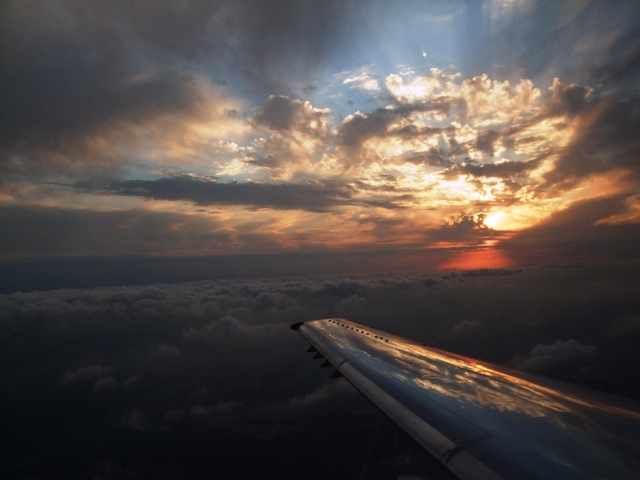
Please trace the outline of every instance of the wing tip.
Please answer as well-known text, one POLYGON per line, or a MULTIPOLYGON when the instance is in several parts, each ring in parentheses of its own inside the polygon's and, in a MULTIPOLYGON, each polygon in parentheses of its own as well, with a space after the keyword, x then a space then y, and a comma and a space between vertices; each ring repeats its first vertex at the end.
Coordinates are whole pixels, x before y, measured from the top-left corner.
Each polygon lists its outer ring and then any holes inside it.
POLYGON ((304 323, 305 322, 299 322, 294 324, 289 327, 293 330, 297 331, 304 323))

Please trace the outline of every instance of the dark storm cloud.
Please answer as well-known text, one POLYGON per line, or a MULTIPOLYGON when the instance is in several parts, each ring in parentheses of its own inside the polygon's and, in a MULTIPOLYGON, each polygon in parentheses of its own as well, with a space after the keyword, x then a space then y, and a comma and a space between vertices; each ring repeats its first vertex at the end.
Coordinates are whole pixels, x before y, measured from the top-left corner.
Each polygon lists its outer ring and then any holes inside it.
POLYGON ((350 202, 353 191, 350 187, 336 182, 320 180, 306 184, 226 183, 219 183, 215 181, 194 179, 189 177, 173 177, 154 180, 132 180, 113 183, 103 188, 81 182, 75 185, 82 190, 127 196, 135 196, 149 199, 177 201, 182 200, 192 202, 198 205, 242 205, 280 209, 301 209, 313 211, 326 211, 332 207, 350 202))
MULTIPOLYGON (((352 478, 360 471, 375 425, 368 414, 370 407, 344 380, 328 381, 329 372, 310 359, 306 342, 288 327, 292 323, 342 314, 352 319, 449 350, 501 364, 520 359, 524 366, 555 376, 638 398, 640 387, 628 368, 638 368, 636 319, 640 313, 637 263, 539 267, 503 275, 408 275, 257 280, 222 280, 187 283, 22 293, 0 296, 0 392, 4 401, 3 440, 11 439, 0 472, 8 478, 42 474, 53 469, 68 477, 102 474, 107 464, 133 473, 173 478, 195 471, 194 478, 270 477, 292 478, 312 465, 316 472, 339 478, 352 478), (342 449, 353 456, 357 445, 364 446, 356 461, 343 458, 342 449), (313 459, 318 449, 329 454, 320 466, 313 459), (242 462, 248 454, 261 461, 242 462)), ((373 462, 384 470, 384 449, 373 462)))

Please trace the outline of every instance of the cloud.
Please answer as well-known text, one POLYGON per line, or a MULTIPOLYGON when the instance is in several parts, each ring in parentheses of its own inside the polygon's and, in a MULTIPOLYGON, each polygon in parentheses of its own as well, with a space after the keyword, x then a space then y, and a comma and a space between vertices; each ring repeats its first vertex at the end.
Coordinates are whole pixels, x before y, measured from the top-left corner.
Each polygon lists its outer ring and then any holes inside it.
POLYGON ((253 121, 256 127, 266 127, 271 135, 260 141, 256 153, 247 155, 250 164, 271 169, 269 175, 274 178, 290 178, 296 173, 309 171, 313 168, 314 164, 326 154, 330 125, 330 110, 314 108, 309 102, 303 102, 299 100, 291 100, 285 96, 276 96, 272 95, 254 117, 253 121))
POLYGON ((532 227, 520 231, 508 238, 500 241, 500 246, 506 248, 509 254, 521 259, 528 258, 528 261, 539 261, 544 255, 548 258, 572 258, 576 259, 613 258, 637 258, 640 254, 638 247, 640 236, 640 225, 632 221, 608 222, 607 219, 623 216, 628 212, 629 206, 626 195, 618 195, 610 197, 598 198, 576 202, 564 210, 554 213, 547 219, 532 227))
MULTIPOLYGON (((608 53, 596 68, 595 73, 599 75, 605 85, 611 85, 621 88, 627 88, 637 82, 639 77, 640 57, 640 38, 637 30, 628 25, 624 25, 607 45, 608 53)), ((637 4, 633 6, 637 9, 637 4)))
MULTIPOLYGON (((544 157, 542 156, 527 161, 517 162, 504 162, 495 164, 485 163, 479 164, 472 162, 467 163, 463 165, 453 165, 450 171, 452 176, 458 173, 469 174, 476 178, 481 177, 488 177, 509 179, 526 173, 539 167, 544 157)), ((493 152, 493 146, 490 146, 490 152, 493 152)))
POLYGON ((628 336, 635 335, 640 333, 640 316, 627 315, 619 319, 612 321, 610 327, 609 334, 614 337, 619 336, 628 336))
POLYGON ((89 165, 113 168, 130 160, 129 156, 184 162, 190 154, 199 157, 192 150, 205 147, 212 133, 230 133, 229 128, 240 130, 242 122, 224 115, 225 109, 236 108, 237 103, 224 94, 208 78, 174 55, 194 54, 208 45, 204 31, 209 17, 215 13, 217 6, 203 2, 181 11, 168 4, 160 14, 151 2, 139 2, 134 6, 84 5, 80 2, 50 2, 42 9, 11 1, 2 3, 3 25, 0 58, 4 88, 0 94, 0 167, 6 174, 35 176, 53 172, 71 172, 76 165, 89 165), (148 152, 149 144, 157 148, 156 152, 148 152), (210 134, 203 136, 203 128, 210 134))
POLYGON ((451 335, 463 335, 467 334, 476 330, 482 326, 481 322, 474 320, 468 321, 470 320, 463 320, 463 321, 453 326, 452 330, 450 332, 451 335))
POLYGON ((550 186, 563 189, 574 187, 578 182, 590 176, 618 170, 628 172, 628 180, 636 186, 640 180, 640 168, 636 160, 640 150, 640 141, 635 133, 640 126, 640 115, 638 111, 640 100, 636 97, 607 96, 592 102, 586 107, 576 122, 575 130, 570 142, 561 154, 553 169, 544 175, 546 182, 541 186, 544 190, 550 186))
POLYGON ((194 417, 205 418, 210 418, 214 415, 212 409, 204 407, 198 404, 191 406, 190 412, 194 417))
POLYGON ((335 307, 335 315, 342 317, 357 320, 363 319, 366 311, 369 306, 368 299, 353 295, 351 297, 340 300, 335 307))
POLYGON ((291 100, 285 96, 277 96, 271 95, 260 111, 255 115, 254 120, 258 125, 263 125, 273 130, 280 131, 297 131, 311 137, 320 137, 326 135, 328 126, 327 115, 330 111, 313 108, 309 102, 305 102, 298 100, 291 100))
POLYGON ((128 196, 135 196, 154 200, 189 201, 201 206, 216 205, 242 205, 283 209, 303 209, 313 211, 323 211, 340 204, 349 203, 352 192, 348 186, 331 180, 318 180, 306 184, 284 183, 224 183, 208 180, 202 180, 185 177, 171 177, 154 180, 130 180, 112 183, 104 187, 90 185, 80 182, 74 186, 81 190, 128 196))
POLYGON ((93 392, 98 392, 113 391, 118 389, 118 382, 113 376, 109 376, 100 379, 94 383, 93 388, 93 392))
POLYGON ((380 86, 378 80, 371 76, 366 68, 362 68, 355 72, 348 72, 348 76, 342 82, 343 85, 347 85, 352 89, 358 89, 368 91, 380 91, 380 86))
POLYGON ((589 345, 584 345, 574 339, 566 341, 562 341, 558 339, 553 345, 545 345, 537 344, 532 350, 527 358, 516 360, 516 366, 524 370, 534 373, 552 376, 566 376, 570 374, 575 374, 577 370, 589 364, 595 356, 597 347, 589 345))
MULTIPOLYGON (((286 404, 280 406, 281 409, 288 412, 312 408, 316 408, 320 405, 336 400, 336 397, 352 396, 354 393, 347 382, 343 381, 330 380, 322 383, 313 391, 309 393, 289 399, 286 404)), ((334 370, 326 369, 325 372, 329 372, 334 370)))
POLYGON ((140 385, 141 381, 140 377, 138 375, 134 375, 129 377, 122 383, 122 387, 125 389, 132 389, 137 387, 140 385))
POLYGON ((197 340, 201 340, 210 345, 216 345, 221 346, 223 343, 225 349, 229 348, 233 344, 238 342, 257 343, 261 341, 273 341, 274 332, 283 330, 284 325, 272 324, 265 324, 253 326, 239 320, 230 316, 225 316, 219 319, 211 321, 209 324, 201 328, 192 328, 184 333, 184 338, 192 341, 197 340))
MULTIPOLYGON (((79 368, 75 371, 67 370, 58 384, 63 385, 67 385, 85 382, 86 381, 96 379, 100 379, 104 380, 106 379, 101 377, 112 378, 111 376, 105 377, 113 372, 113 368, 108 366, 94 365, 91 365, 79 368)), ((107 380, 107 384, 111 381, 107 380)))
POLYGON ((454 242, 465 241, 479 241, 484 238, 493 236, 496 233, 492 229, 484 224, 484 220, 485 216, 483 214, 475 215, 465 214, 463 213, 455 217, 452 217, 448 222, 444 222, 440 228, 428 231, 428 235, 436 241, 454 242))
POLYGON ((0 209, 0 221, 5 227, 0 238, 0 250, 6 256, 30 256, 37 252, 42 255, 122 254, 145 251, 149 252, 177 248, 198 249, 205 248, 217 239, 227 243, 233 243, 228 232, 221 232, 215 219, 210 216, 191 217, 176 213, 147 211, 143 210, 103 211, 65 209, 33 207, 8 207, 0 209))
POLYGON ((349 164, 353 163, 357 165, 357 158, 351 158, 361 153, 362 148, 367 141, 373 139, 382 139, 395 136, 403 138, 409 138, 434 136, 451 130, 447 128, 419 128, 412 124, 411 115, 416 112, 447 112, 450 107, 450 100, 435 100, 427 104, 409 105, 404 105, 375 110, 368 113, 357 112, 352 115, 347 116, 337 130, 337 137, 338 147, 344 150, 345 161, 349 164))
MULTIPOLYGON (((328 372, 310 359, 305 341, 288 327, 293 323, 334 315, 337 307, 355 307, 349 318, 360 313, 365 323, 439 348, 501 364, 518 360, 522 366, 635 398, 638 391, 637 380, 628 375, 628 366, 637 364, 637 318, 638 264, 605 263, 550 266, 479 274, 342 276, 269 279, 219 279, 194 282, 58 290, 0 295, 0 359, 7 409, 15 413, 16 421, 7 422, 6 433, 22 446, 19 459, 34 455, 31 465, 50 466, 38 456, 49 449, 66 462, 85 444, 90 462, 77 467, 92 472, 93 460, 109 458, 127 444, 127 452, 139 459, 128 467, 139 473, 152 464, 142 460, 155 448, 170 449, 172 464, 181 470, 203 465, 200 453, 194 457, 193 449, 203 444, 221 449, 230 441, 223 460, 239 449, 271 457, 285 446, 296 455, 295 471, 309 464, 305 453, 349 424, 349 444, 372 433, 371 416, 352 412, 371 412, 370 405, 344 381, 328 382, 328 372), (278 444, 261 443, 256 447, 243 432, 278 432, 278 444), (60 431, 70 432, 71 445, 54 441, 60 431), (137 435, 133 447, 125 441, 133 432, 137 435), (52 400, 56 405, 56 415, 50 415, 52 400), (42 443, 31 442, 38 431, 42 443), (233 315, 243 308, 242 318, 233 315)), ((206 468, 207 474, 232 471, 238 457, 221 467, 216 456, 216 467, 206 468)), ((219 267, 207 268, 209 278, 219 275, 219 267)), ((162 454, 153 464, 167 466, 162 454)), ((250 465, 245 473, 260 475, 250 465)))
POLYGON ((148 420, 147 415, 144 410, 138 408, 134 408, 127 416, 122 419, 122 423, 134 430, 142 431, 148 429, 148 420))
POLYGON ((574 115, 580 113, 587 105, 589 96, 593 90, 590 87, 574 84, 567 86, 562 84, 558 78, 554 78, 553 83, 549 88, 551 95, 551 99, 547 107, 549 115, 558 115, 567 114, 574 115))
POLYGON ((163 343, 155 347, 151 350, 151 354, 154 358, 155 361, 164 362, 172 362, 180 359, 181 355, 182 357, 180 350, 176 346, 163 343))

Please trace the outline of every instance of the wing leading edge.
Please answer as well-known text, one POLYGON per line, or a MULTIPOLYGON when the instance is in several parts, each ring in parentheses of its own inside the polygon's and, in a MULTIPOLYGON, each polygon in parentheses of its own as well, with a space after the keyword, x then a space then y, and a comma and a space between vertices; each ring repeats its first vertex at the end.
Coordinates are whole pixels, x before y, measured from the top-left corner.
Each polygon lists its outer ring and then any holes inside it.
POLYGON ((340 374, 450 472, 460 479, 550 479, 637 478, 640 467, 640 407, 637 403, 566 384, 524 374, 432 348, 345 319, 331 318, 292 325, 340 374))

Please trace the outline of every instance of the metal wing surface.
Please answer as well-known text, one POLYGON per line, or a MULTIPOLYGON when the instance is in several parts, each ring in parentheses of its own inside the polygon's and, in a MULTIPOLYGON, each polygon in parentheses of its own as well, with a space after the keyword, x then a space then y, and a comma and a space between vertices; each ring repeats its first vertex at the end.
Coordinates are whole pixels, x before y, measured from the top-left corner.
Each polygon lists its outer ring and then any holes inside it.
POLYGON ((359 391, 457 478, 464 479, 640 479, 640 405, 634 402, 563 383, 517 372, 429 347, 344 319, 332 318, 307 322, 292 326, 359 391))

